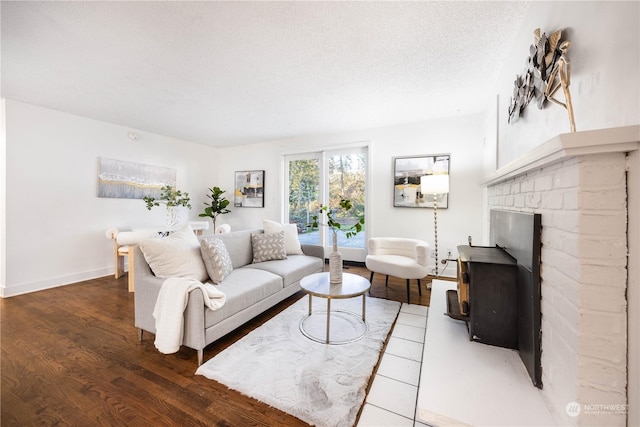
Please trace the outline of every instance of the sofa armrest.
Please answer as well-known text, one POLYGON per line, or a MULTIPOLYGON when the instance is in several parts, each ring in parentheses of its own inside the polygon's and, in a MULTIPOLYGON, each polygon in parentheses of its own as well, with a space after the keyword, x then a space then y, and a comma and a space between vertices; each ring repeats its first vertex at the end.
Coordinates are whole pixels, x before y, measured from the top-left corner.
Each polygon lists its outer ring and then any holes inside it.
POLYGON ((146 261, 140 248, 136 245, 129 248, 134 251, 134 268, 135 290, 134 295, 135 327, 154 333, 155 333, 155 320, 153 316, 153 312, 158 295, 164 279, 155 276, 146 261))
POLYGON ((317 257, 324 260, 324 249, 323 247, 319 245, 307 244, 301 244, 301 248, 304 254, 308 256, 312 256, 317 257))
POLYGON ((206 346, 205 317, 205 306, 203 294, 199 289, 194 289, 189 293, 189 297, 187 305, 184 311, 183 340, 182 344, 196 350, 201 350, 206 346))

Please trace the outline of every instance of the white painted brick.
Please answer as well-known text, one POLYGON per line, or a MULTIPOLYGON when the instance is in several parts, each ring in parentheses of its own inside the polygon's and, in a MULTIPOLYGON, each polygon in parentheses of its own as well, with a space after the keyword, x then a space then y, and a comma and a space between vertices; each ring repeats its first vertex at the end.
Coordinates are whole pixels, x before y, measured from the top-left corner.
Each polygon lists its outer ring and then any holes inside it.
POLYGON ((564 250, 566 247, 566 241, 577 241, 578 235, 574 233, 568 232, 564 230, 559 229, 548 226, 543 228, 541 235, 541 239, 543 246, 544 250, 551 249, 564 250))
POLYGON ((583 209, 612 210, 626 210, 626 191, 624 185, 600 190, 584 190, 579 193, 579 207, 583 209))
POLYGON ((556 191, 550 191, 545 194, 542 200, 541 207, 553 210, 557 210, 562 208, 563 198, 563 193, 559 191, 555 190, 556 191))
POLYGON ((608 388, 596 388, 592 385, 588 383, 578 384, 578 402, 584 405, 615 404, 626 404, 626 394, 624 391, 612 390, 608 388))
POLYGON ((611 186, 615 185, 620 186, 625 186, 625 156, 623 152, 611 155, 598 156, 593 160, 588 160, 584 157, 580 164, 580 184, 583 188, 607 186, 611 186))
POLYGON ((626 361, 626 192, 624 178, 624 154, 616 153, 609 155, 579 156, 520 176, 497 185, 493 194, 505 196, 500 200, 490 196, 489 205, 543 214, 541 282, 542 335, 543 393, 563 422, 576 425, 625 425, 625 417, 608 414, 589 414, 574 418, 567 417, 564 408, 568 402, 598 399, 605 404, 604 395, 625 401, 626 374, 624 368, 626 361))
POLYGON ((585 356, 608 361, 614 364, 621 364, 626 365, 626 359, 627 355, 626 346, 626 341, 625 337, 618 336, 614 337, 608 336, 582 336, 579 341, 578 350, 579 356, 585 356))
POLYGON ((582 229, 589 234, 613 236, 626 236, 626 226, 627 224, 626 211, 622 210, 621 211, 597 213, 590 212, 582 214, 580 217, 580 222, 582 229))
POLYGON ((578 241, 578 246, 579 256, 587 258, 603 258, 614 259, 625 258, 627 254, 627 247, 625 235, 617 238, 611 238, 586 236, 582 238, 578 241))
POLYGON ((626 315, 599 312, 583 309, 580 312, 581 317, 580 330, 579 334, 603 336, 621 336, 626 333, 626 315))
POLYGON ((580 426, 609 427, 622 427, 626 426, 626 415, 625 411, 616 412, 599 405, 626 405, 626 393, 606 388, 591 384, 579 384, 577 392, 577 401, 581 406, 581 412, 578 418, 580 426))
POLYGON ((626 388, 626 364, 621 366, 616 366, 606 362, 591 358, 581 357, 578 363, 578 381, 611 389, 619 389, 626 388))
POLYGON ((534 190, 537 191, 547 191, 552 189, 553 185, 553 179, 551 175, 543 175, 534 178, 534 190))
POLYGON ((539 193, 527 193, 525 196, 525 206, 527 207, 535 210, 539 208, 541 204, 542 198, 541 194, 539 193))
POLYGON ((545 264, 545 267, 541 275, 544 279, 546 283, 553 287, 554 291, 560 292, 564 297, 578 302, 579 296, 579 283, 574 279, 564 274, 555 267, 545 264))
POLYGON ((508 181, 502 185, 502 191, 503 195, 507 195, 511 194, 511 181, 508 181))
POLYGON ((534 180, 529 178, 530 177, 526 177, 521 183, 521 186, 520 191, 524 193, 525 192, 530 192, 534 190, 534 180))
POLYGON ((568 210, 576 210, 580 208, 580 200, 579 193, 574 190, 568 190, 563 193, 563 204, 562 208, 568 210))
POLYGON ((619 287, 607 287, 581 284, 580 289, 580 297, 581 309, 587 309, 597 311, 609 312, 609 313, 626 315, 626 295, 625 288, 619 287))
POLYGON ((554 227, 564 230, 576 233, 580 232, 580 225, 581 213, 578 211, 556 211, 552 213, 552 217, 550 220, 554 227))
POLYGON ((561 251, 553 249, 547 249, 543 248, 541 255, 542 263, 556 268, 568 277, 580 277, 580 267, 581 269, 580 261, 574 257, 561 251))
POLYGON ((582 267, 582 275, 580 279, 581 282, 587 284, 596 284, 611 287, 627 288, 626 287, 627 272, 625 268, 616 266, 584 265, 582 267))
POLYGON ((577 418, 579 427, 626 427, 626 415, 611 413, 610 411, 598 412, 589 411, 587 406, 583 406, 583 411, 577 418))
POLYGON ((577 166, 577 162, 573 161, 574 162, 563 162, 563 167, 559 170, 554 173, 553 180, 553 187, 557 189, 564 188, 574 188, 579 186, 580 180, 580 176, 579 171, 577 166))

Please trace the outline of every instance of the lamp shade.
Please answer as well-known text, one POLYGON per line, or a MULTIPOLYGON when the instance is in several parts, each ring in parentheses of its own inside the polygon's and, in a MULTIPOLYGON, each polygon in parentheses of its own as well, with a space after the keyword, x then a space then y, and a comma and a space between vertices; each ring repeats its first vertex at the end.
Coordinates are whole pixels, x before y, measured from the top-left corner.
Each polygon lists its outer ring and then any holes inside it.
POLYGON ((421 176, 420 182, 421 184, 421 192, 424 194, 443 194, 449 192, 449 176, 445 174, 438 174, 436 175, 429 175, 421 176))

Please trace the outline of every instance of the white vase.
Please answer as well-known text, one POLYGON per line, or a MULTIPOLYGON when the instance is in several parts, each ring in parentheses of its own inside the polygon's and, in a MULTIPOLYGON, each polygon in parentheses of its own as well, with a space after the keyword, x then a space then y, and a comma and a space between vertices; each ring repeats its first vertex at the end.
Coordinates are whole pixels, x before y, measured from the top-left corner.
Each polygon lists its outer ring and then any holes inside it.
POLYGON ((338 251, 337 246, 337 232, 332 230, 333 234, 333 250, 329 257, 330 284, 342 284, 342 268, 343 264, 342 259, 342 254, 338 251))
POLYGON ((187 218, 186 213, 186 208, 182 206, 166 206, 166 219, 167 225, 171 231, 180 227, 185 223, 187 218))

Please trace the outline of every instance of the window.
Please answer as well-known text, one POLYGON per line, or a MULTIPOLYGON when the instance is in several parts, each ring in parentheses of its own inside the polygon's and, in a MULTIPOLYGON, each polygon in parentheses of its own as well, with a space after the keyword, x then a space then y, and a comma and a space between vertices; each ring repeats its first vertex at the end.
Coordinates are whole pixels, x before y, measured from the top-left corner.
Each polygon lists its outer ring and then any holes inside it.
MULTIPOLYGON (((336 208, 342 198, 351 200, 354 207, 352 212, 339 218, 346 224, 353 223, 358 216, 365 215, 366 195, 367 147, 352 147, 348 148, 285 156, 286 195, 289 202, 285 214, 289 222, 298 224, 298 232, 301 243, 319 244, 325 247, 325 254, 330 253, 331 237, 326 227, 313 231, 306 226, 313 222, 313 218, 323 204, 336 208)), ((348 240, 343 233, 339 233, 338 245, 344 260, 364 261, 367 231, 365 223, 365 230, 348 240)))

